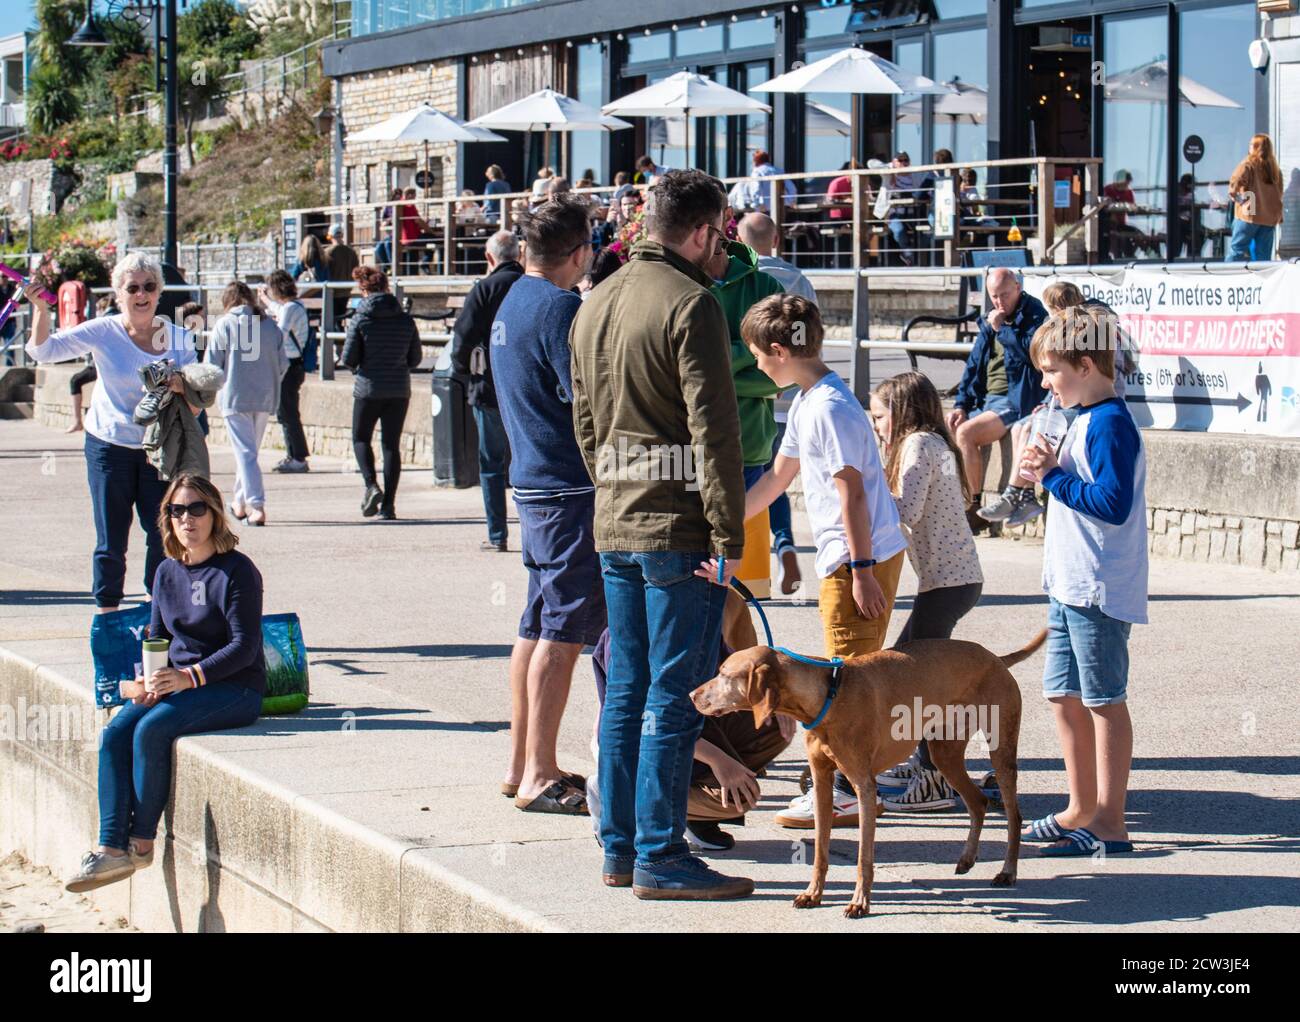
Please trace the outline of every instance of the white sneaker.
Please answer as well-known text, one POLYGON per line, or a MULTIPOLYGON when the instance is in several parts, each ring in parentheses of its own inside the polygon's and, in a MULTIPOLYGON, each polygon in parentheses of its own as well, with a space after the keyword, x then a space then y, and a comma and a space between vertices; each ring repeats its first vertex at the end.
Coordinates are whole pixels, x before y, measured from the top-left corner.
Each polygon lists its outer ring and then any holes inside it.
POLYGON ((953 809, 957 804, 956 792, 937 769, 932 771, 918 769, 905 792, 897 796, 882 798, 882 805, 886 811, 908 813, 953 809))
MULTIPOLYGON (((794 798, 788 808, 775 816, 775 822, 782 827, 797 829, 815 829, 813 800, 815 792, 811 791, 794 798)), ((858 799, 854 796, 835 790, 833 794, 834 818, 832 827, 856 827, 859 823, 858 799)))

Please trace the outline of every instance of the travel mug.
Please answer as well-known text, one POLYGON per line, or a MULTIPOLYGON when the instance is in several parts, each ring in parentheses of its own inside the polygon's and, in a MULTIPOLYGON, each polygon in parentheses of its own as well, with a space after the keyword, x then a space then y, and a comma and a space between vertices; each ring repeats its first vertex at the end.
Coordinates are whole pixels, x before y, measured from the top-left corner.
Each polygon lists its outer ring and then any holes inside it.
POLYGON ((146 691, 152 692, 154 688, 152 678, 155 671, 169 666, 169 653, 170 639, 151 639, 143 640, 143 674, 146 691))

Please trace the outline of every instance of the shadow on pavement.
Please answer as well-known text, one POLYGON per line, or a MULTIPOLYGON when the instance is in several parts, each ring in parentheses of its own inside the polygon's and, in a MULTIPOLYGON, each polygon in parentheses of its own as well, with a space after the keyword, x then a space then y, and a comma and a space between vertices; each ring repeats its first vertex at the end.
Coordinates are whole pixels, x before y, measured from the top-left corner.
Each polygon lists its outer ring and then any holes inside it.
POLYGON ((52 590, 0 590, 0 606, 32 605, 40 606, 77 605, 94 605, 93 597, 83 592, 52 590))
POLYGON ((297 734, 342 731, 372 732, 409 730, 416 731, 459 731, 489 733, 509 730, 509 721, 452 721, 393 719, 428 712, 417 708, 402 708, 358 706, 310 705, 298 714, 261 718, 253 726, 241 730, 241 734, 275 737, 297 734))

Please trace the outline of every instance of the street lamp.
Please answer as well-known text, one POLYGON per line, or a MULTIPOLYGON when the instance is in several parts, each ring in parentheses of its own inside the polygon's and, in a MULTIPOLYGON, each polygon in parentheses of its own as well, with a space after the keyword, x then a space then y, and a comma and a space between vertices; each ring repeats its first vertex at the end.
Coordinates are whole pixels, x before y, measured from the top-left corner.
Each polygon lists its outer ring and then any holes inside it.
POLYGON ((85 19, 74 35, 68 39, 68 45, 90 47, 105 47, 109 45, 109 41, 103 34, 94 20, 93 5, 94 0, 87 0, 85 19))
MULTIPOLYGON (((164 137, 163 160, 164 190, 164 262, 177 266, 177 198, 179 178, 177 136, 178 106, 177 73, 177 0, 133 0, 127 4, 119 0, 109 0, 109 16, 118 16, 142 25, 151 20, 153 26, 155 65, 155 86, 164 91, 164 137), (161 54, 165 42, 165 59, 161 54)), ((96 22, 93 13, 94 0, 86 0, 86 17, 79 29, 66 43, 73 46, 102 47, 110 44, 96 22)))

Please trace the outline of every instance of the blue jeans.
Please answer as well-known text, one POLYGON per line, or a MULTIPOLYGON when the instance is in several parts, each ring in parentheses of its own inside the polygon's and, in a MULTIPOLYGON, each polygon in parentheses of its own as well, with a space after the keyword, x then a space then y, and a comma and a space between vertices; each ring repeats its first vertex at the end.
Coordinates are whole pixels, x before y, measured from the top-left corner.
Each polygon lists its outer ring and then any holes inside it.
POLYGON ((1228 261, 1267 261, 1273 258, 1274 237, 1276 230, 1275 226, 1267 226, 1236 219, 1233 223, 1228 261))
POLYGON ((155 574, 164 556, 157 520, 166 485, 141 450, 108 443, 87 432, 84 447, 97 541, 93 557, 93 596, 98 607, 117 607, 123 598, 127 551, 133 514, 138 518, 146 537, 145 590, 151 592, 155 574))
POLYGON ((100 812, 100 845, 125 850, 129 836, 152 841, 171 790, 172 745, 178 736, 250 726, 259 716, 262 698, 258 692, 238 685, 216 682, 201 688, 184 690, 165 697, 151 707, 128 703, 114 716, 101 735, 99 754, 98 789, 100 812))
POLYGON ((914 264, 914 255, 908 244, 908 225, 901 219, 892 219, 887 222, 887 227, 899 250, 900 258, 903 265, 910 266, 914 264))
POLYGON ((508 535, 506 503, 507 469, 509 458, 508 442, 500 412, 497 408, 488 408, 476 405, 472 408, 478 434, 479 479, 482 491, 489 538, 492 543, 504 543, 508 535))
POLYGON ((392 243, 390 237, 383 237, 376 245, 374 251, 374 260, 375 264, 378 268, 386 273, 391 272, 392 250, 392 243))
POLYGON ((622 867, 659 865, 683 859, 690 855, 684 836, 694 748, 704 722, 688 697, 691 691, 713 676, 717 660, 726 590, 692 574, 708 554, 696 552, 605 553, 601 555, 610 632, 610 660, 600 725, 598 782, 603 812, 599 829, 607 863, 614 859, 622 867))
POLYGON ((1048 634, 1044 667, 1043 692, 1045 698, 1071 697, 1080 699, 1087 708, 1126 702, 1129 665, 1128 645, 1132 624, 1106 615, 1099 607, 1070 606, 1049 597, 1048 634))

